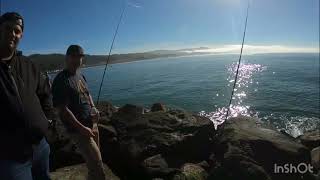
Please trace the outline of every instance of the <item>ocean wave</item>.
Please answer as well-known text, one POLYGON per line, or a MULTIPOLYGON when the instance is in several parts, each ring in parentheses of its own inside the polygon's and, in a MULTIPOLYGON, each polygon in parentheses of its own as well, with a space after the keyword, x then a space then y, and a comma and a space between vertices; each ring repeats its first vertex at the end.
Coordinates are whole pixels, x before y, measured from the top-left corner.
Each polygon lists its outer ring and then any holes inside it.
MULTIPOLYGON (((279 113, 262 116, 264 117, 259 116, 259 112, 255 112, 254 110, 250 110, 250 106, 241 106, 230 106, 230 114, 228 117, 246 116, 257 118, 257 119, 267 123, 276 128, 277 130, 286 132, 287 133, 294 137, 298 137, 306 132, 311 131, 316 129, 320 129, 320 117, 295 116, 291 116, 287 113, 281 114, 279 113)), ((211 112, 207 112, 203 111, 199 112, 199 115, 209 118, 213 123, 216 129, 220 125, 226 121, 226 117, 227 109, 226 107, 216 109, 218 110, 211 112)))
POLYGON ((276 127, 279 131, 284 131, 294 137, 297 137, 305 133, 305 132, 317 129, 320 129, 320 121, 319 117, 295 116, 290 116, 289 114, 283 113, 285 114, 273 114, 267 115, 261 118, 261 120, 265 121, 271 124, 276 127))

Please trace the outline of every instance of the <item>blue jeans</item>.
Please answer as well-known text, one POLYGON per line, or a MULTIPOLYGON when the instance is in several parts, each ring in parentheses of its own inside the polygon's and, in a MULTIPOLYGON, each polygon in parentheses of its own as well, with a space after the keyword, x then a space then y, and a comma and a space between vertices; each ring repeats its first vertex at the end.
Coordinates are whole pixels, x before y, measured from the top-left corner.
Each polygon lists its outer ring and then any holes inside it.
POLYGON ((43 138, 38 145, 34 147, 33 158, 25 162, 20 162, 8 160, 0 160, 0 179, 3 180, 50 180, 49 171, 49 160, 50 148, 45 138, 43 138))

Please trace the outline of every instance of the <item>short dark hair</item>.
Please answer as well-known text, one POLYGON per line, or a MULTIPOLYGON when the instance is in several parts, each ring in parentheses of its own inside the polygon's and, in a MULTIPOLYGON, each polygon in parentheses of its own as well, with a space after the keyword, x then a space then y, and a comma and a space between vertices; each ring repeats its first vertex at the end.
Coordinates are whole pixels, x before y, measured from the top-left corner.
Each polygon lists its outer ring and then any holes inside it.
POLYGON ((19 14, 15 12, 8 12, 6 13, 2 15, 1 14, 0 21, 0 25, 5 22, 8 21, 16 21, 21 20, 22 24, 18 24, 21 26, 22 30, 24 29, 24 22, 23 17, 19 14))
POLYGON ((78 45, 72 44, 74 45, 70 45, 67 50, 66 54, 67 56, 71 55, 75 55, 84 56, 84 52, 83 48, 79 45, 78 45))

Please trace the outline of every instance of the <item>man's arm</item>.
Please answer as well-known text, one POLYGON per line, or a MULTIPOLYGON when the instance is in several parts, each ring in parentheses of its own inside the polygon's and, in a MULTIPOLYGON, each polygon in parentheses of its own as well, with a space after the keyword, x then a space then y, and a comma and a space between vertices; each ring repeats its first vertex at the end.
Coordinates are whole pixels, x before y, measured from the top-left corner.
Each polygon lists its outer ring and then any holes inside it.
POLYGON ((63 105, 59 106, 58 105, 57 109, 61 119, 69 124, 80 133, 83 135, 90 137, 94 137, 95 136, 90 128, 87 127, 81 124, 74 115, 69 109, 67 106, 63 105))
POLYGON ((59 73, 54 80, 52 85, 53 105, 56 109, 59 115, 61 120, 69 124, 70 126, 83 135, 90 137, 94 137, 93 133, 92 133, 91 129, 86 127, 79 122, 72 112, 68 107, 69 101, 68 86, 65 82, 65 80, 63 76, 59 76, 59 73))
POLYGON ((92 97, 90 93, 89 95, 89 99, 90 105, 91 107, 95 107, 95 105, 92 97))

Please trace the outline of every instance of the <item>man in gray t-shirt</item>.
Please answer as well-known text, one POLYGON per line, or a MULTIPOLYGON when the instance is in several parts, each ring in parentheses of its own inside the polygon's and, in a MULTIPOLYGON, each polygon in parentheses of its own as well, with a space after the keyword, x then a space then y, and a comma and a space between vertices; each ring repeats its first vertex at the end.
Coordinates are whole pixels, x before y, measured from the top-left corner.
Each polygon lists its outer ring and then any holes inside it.
POLYGON ((57 75, 53 82, 52 86, 53 104, 57 109, 61 119, 68 131, 72 140, 76 143, 77 147, 85 160, 88 168, 88 180, 104 180, 105 178, 101 154, 99 147, 97 126, 98 112, 95 107, 86 82, 85 77, 81 74, 80 69, 84 55, 83 49, 77 45, 70 45, 66 54, 66 68, 57 75))
MULTIPOLYGON (((90 95, 88 89, 86 81, 84 77, 79 70, 73 73, 66 69, 64 69, 55 77, 52 90, 54 95, 53 96, 53 102, 55 107, 62 105, 67 105, 68 109, 72 112, 78 121, 83 125, 89 128, 92 128, 92 123, 90 114, 91 108, 90 100, 88 101, 90 95)), ((67 121, 63 121, 66 127, 69 132, 76 132, 78 128, 72 126, 72 122, 67 121)))

